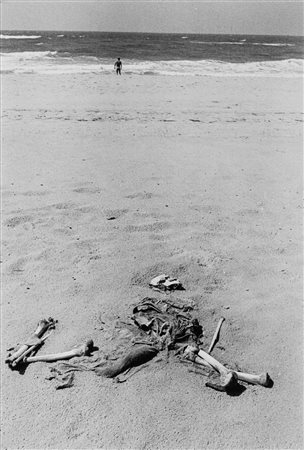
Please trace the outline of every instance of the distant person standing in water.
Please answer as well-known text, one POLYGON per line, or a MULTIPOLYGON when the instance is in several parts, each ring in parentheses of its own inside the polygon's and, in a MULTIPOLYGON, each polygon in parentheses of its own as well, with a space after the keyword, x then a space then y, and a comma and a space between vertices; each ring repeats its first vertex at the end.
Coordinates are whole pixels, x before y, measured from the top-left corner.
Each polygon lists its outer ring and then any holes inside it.
POLYGON ((117 74, 121 75, 122 62, 121 61, 119 57, 115 63, 114 68, 115 70, 116 68, 116 74, 119 75, 117 74))

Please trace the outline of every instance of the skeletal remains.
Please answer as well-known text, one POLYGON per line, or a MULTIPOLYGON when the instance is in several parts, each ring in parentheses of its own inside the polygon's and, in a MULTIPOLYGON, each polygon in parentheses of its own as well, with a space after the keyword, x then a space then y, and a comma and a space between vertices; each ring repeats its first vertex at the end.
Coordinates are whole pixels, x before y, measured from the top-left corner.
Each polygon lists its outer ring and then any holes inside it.
MULTIPOLYGON (((195 341, 188 342, 187 346, 182 347, 184 359, 217 372, 220 376, 220 383, 218 384, 208 381, 206 386, 223 391, 233 391, 236 387, 238 381, 268 387, 272 386, 272 381, 267 372, 259 375, 250 374, 229 369, 214 358, 210 354, 218 339, 221 326, 225 319, 221 317, 207 352, 201 349, 195 341)), ((20 346, 11 354, 7 358, 5 362, 12 368, 16 368, 21 363, 26 364, 36 362, 53 362, 63 360, 67 360, 76 357, 90 356, 94 349, 94 345, 92 339, 87 341, 81 345, 63 353, 59 353, 35 356, 31 356, 43 343, 49 336, 51 332, 45 334, 46 332, 55 328, 55 320, 49 317, 48 321, 44 319, 39 322, 36 330, 25 343, 20 346)), ((104 368, 95 366, 94 371, 98 374, 109 378, 113 378, 125 371, 137 366, 141 365, 150 360, 163 348, 147 345, 135 346, 123 357, 113 364, 104 368)))
POLYGON ((198 364, 217 371, 220 375, 220 384, 216 384, 211 382, 206 383, 207 386, 220 390, 227 390, 225 391, 233 390, 236 386, 238 380, 252 384, 260 385, 265 387, 269 387, 272 385, 272 381, 267 372, 259 375, 255 375, 237 371, 234 371, 227 368, 213 357, 210 354, 219 337, 220 329, 225 319, 221 318, 218 324, 208 350, 208 352, 206 352, 201 349, 195 344, 187 346, 184 352, 184 357, 189 360, 198 364))
POLYGON ((211 383, 207 383, 211 387, 217 388, 220 390, 227 390, 232 389, 236 384, 237 380, 243 381, 252 384, 260 385, 268 388, 271 384, 271 380, 268 373, 263 373, 259 375, 255 375, 231 370, 227 368, 213 357, 212 356, 196 346, 192 345, 194 346, 189 346, 185 349, 184 356, 191 361, 209 368, 214 369, 220 374, 220 378, 221 384, 218 386, 211 383))
POLYGON ((44 319, 39 322, 35 331, 26 341, 24 344, 18 345, 14 349, 13 353, 9 354, 5 361, 12 368, 17 367, 18 363, 23 362, 27 355, 32 353, 38 349, 50 335, 50 333, 44 335, 45 331, 51 330, 55 328, 55 321, 52 317, 48 319, 44 319))
POLYGON ((73 348, 72 350, 60 353, 43 355, 38 356, 26 357, 22 360, 26 363, 39 362, 54 362, 60 360, 66 360, 70 359, 74 357, 89 356, 93 349, 94 345, 92 340, 85 341, 85 343, 78 347, 73 348))
POLYGON ((165 274, 163 274, 154 278, 150 281, 149 286, 157 290, 171 291, 174 290, 184 290, 184 289, 181 282, 176 278, 169 276, 165 274))

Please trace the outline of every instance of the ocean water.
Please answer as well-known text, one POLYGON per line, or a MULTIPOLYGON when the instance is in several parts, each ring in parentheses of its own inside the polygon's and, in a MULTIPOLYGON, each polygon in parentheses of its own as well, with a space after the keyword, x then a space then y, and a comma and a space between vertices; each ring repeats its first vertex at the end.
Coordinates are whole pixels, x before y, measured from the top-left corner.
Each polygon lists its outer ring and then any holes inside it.
POLYGON ((123 74, 154 75, 231 76, 274 76, 297 77, 303 75, 304 37, 279 36, 176 34, 122 33, 88 32, 4 32, 0 35, 1 67, 2 74, 15 73, 19 74, 34 73, 49 74, 80 73, 113 74, 114 63, 118 56, 123 60, 123 74))

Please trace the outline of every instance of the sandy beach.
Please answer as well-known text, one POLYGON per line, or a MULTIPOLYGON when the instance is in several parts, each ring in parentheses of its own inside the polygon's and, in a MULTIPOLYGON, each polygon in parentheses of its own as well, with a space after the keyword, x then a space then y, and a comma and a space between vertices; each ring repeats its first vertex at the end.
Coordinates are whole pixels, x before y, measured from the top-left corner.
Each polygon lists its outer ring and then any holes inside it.
POLYGON ((214 77, 71 74, 63 75, 2 75, 2 172, 3 178, 2 275, 2 377, 3 449, 300 449, 303 445, 303 391, 302 228, 302 145, 303 123, 302 104, 303 84, 301 78, 259 77, 214 77), (117 323, 130 317, 133 305, 147 295, 162 298, 165 294, 152 291, 148 285, 152 278, 163 273, 179 277, 186 290, 170 294, 171 299, 192 300, 197 306, 196 314, 204 329, 204 349, 208 348, 220 316, 225 318, 220 339, 212 354, 227 366, 258 374, 267 370, 274 382, 272 389, 248 385, 240 396, 230 396, 205 387, 206 377, 192 372, 173 356, 152 361, 125 383, 118 384, 89 372, 76 373, 74 387, 55 391, 48 363, 30 364, 23 375, 9 369, 4 362, 7 349, 27 338, 41 318, 52 317, 58 321, 57 327, 38 354, 67 350, 89 338, 103 351, 108 352, 124 337, 117 323))

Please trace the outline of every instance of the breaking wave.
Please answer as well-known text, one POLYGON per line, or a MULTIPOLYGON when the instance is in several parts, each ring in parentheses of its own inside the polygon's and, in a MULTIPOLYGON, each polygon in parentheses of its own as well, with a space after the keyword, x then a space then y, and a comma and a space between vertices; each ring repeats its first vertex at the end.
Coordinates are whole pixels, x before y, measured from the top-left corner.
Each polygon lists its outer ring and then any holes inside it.
POLYGON ((238 41, 195 41, 191 40, 190 42, 193 44, 215 45, 245 45, 264 46, 285 47, 294 47, 295 45, 296 44, 284 43, 267 43, 249 42, 248 43, 246 39, 238 41))
POLYGON ((261 46, 266 46, 283 47, 294 47, 295 45, 296 44, 284 43, 252 43, 252 45, 261 46))
POLYGON ((38 39, 42 37, 39 35, 2 35, 1 33, 0 38, 1 39, 38 39))
MULTIPOLYGON (((162 61, 150 61, 124 60, 123 65, 123 74, 150 75, 183 76, 268 76, 295 77, 303 76, 303 60, 295 59, 287 59, 289 60, 273 61, 247 62, 243 63, 222 62, 215 60, 200 60, 196 61, 184 60, 162 61)), ((1 53, 2 73, 9 73, 22 74, 27 73, 50 74, 63 74, 76 73, 83 74, 96 73, 104 75, 113 73, 113 61, 108 59, 104 59, 93 56, 72 56, 69 52, 59 53, 55 51, 49 52, 27 52, 1 53)))

